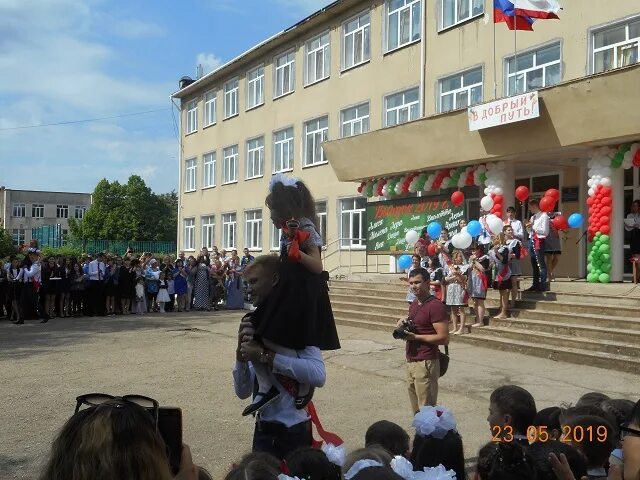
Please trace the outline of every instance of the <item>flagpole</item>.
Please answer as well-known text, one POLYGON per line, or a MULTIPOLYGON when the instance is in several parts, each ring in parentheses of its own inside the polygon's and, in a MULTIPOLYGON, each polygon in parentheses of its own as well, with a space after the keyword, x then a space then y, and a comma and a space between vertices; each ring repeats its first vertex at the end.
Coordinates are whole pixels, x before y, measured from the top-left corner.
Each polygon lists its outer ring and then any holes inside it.
MULTIPOLYGON (((518 23, 517 19, 517 15, 514 15, 514 68, 516 72, 517 70, 517 32, 518 28, 517 27, 518 23)), ((515 76, 516 84, 516 92, 517 90, 517 75, 515 76)))
POLYGON ((493 16, 494 16, 493 21, 493 76, 494 74, 493 83, 493 97, 495 101, 497 98, 497 76, 496 53, 496 26, 495 11, 494 7, 493 16))

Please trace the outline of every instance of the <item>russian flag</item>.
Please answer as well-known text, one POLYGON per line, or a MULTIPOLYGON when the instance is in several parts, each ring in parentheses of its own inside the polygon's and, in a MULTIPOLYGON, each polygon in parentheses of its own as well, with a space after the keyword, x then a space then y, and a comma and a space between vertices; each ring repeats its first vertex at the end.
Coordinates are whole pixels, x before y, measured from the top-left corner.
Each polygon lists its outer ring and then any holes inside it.
POLYGON ((515 4, 509 0, 494 0, 494 23, 505 22, 510 30, 516 30, 533 31, 533 26, 534 19, 527 15, 522 15, 516 14, 515 4))
POLYGON ((508 3, 513 3, 515 10, 515 14, 519 16, 527 16, 532 18, 547 19, 557 19, 559 18, 557 14, 561 8, 559 2, 556 0, 513 0, 508 3))

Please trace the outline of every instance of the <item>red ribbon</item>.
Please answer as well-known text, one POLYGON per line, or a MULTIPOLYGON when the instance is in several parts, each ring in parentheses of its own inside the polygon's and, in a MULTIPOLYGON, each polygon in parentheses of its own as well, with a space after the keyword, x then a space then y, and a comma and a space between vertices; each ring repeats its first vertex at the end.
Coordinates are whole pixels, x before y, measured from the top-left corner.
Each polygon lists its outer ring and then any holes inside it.
POLYGON ((314 401, 310 401, 306 408, 306 409, 310 416, 312 424, 315 425, 317 431, 319 436, 321 437, 322 441, 312 440, 312 446, 315 448, 320 448, 323 442, 327 444, 331 443, 336 446, 340 446, 344 443, 342 439, 337 435, 333 433, 326 431, 323 427, 321 423, 313 402, 314 401))
POLYGON ((297 228, 294 235, 291 235, 289 230, 285 223, 283 227, 283 232, 291 238, 291 242, 288 253, 288 259, 295 262, 299 262, 301 259, 300 249, 300 245, 306 241, 309 238, 310 234, 309 232, 297 228))

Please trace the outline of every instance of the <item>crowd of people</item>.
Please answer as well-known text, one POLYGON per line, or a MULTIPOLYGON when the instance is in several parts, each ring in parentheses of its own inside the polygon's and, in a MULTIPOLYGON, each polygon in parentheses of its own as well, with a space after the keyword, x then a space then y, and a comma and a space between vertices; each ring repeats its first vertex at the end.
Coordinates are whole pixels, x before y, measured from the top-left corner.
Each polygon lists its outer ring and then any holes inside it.
POLYGON ((25 319, 39 318, 43 324, 56 317, 103 316, 137 314, 217 310, 221 307, 234 310, 244 308, 246 296, 246 285, 242 278, 243 270, 255 259, 246 248, 241 258, 236 250, 229 252, 214 247, 210 252, 206 247, 196 256, 186 257, 183 251, 176 257, 171 255, 157 256, 147 252, 137 255, 130 249, 123 255, 111 255, 101 252, 91 255, 83 255, 79 258, 60 256, 43 257, 35 240, 29 247, 23 260, 16 255, 11 255, 0 269, 0 317, 5 316, 16 324, 23 324, 25 319))
MULTIPOLYGON (((506 319, 518 298, 520 290, 520 278, 523 273, 522 260, 529 256, 533 272, 533 284, 529 291, 549 291, 549 281, 554 281, 554 273, 561 254, 560 234, 553 226, 550 214, 540 211, 537 199, 531 199, 528 203, 532 216, 524 225, 517 219, 514 206, 508 208, 502 232, 494 235, 484 223, 487 212, 483 212, 480 221, 483 226, 481 234, 474 239, 470 247, 461 250, 455 247, 446 228, 442 228, 438 238, 430 239, 425 226, 415 248, 411 266, 405 270, 406 275, 400 278, 406 282, 412 269, 424 267, 429 273, 432 294, 447 305, 450 311, 451 333, 458 335, 464 334, 467 328, 485 326, 486 308, 484 303, 489 289, 494 288, 500 292, 500 309, 496 318, 506 319), (467 320, 467 306, 471 303, 473 310, 473 317, 470 326, 467 320)), ((409 289, 406 300, 410 303, 416 298, 409 289)), ((460 230, 467 226, 467 222, 462 219, 459 224, 460 230)))

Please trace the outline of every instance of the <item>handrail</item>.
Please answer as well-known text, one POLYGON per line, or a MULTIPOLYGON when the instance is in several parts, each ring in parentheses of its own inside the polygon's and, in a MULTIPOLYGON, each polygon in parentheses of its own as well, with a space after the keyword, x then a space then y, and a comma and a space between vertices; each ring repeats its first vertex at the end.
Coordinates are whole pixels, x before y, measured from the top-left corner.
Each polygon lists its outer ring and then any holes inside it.
MULTIPOLYGON (((348 251, 348 272, 350 273, 353 266, 352 259, 352 252, 365 252, 365 266, 368 272, 368 263, 366 251, 366 238, 344 237, 340 237, 330 242, 322 248, 323 265, 327 259, 336 255, 338 255, 338 259, 337 266, 327 270, 329 274, 339 270, 345 266, 342 263, 342 251, 348 251), (355 241, 362 243, 362 246, 358 248, 354 248, 351 246, 347 247, 343 247, 342 244, 345 240, 351 243, 355 241), (334 249, 329 250, 329 247, 333 247, 334 245, 338 246, 334 249)), ((377 266, 377 258, 376 260, 376 268, 377 266)))

